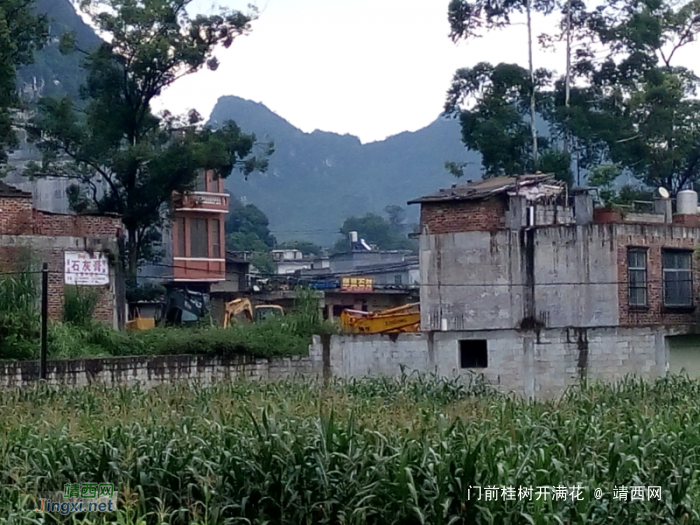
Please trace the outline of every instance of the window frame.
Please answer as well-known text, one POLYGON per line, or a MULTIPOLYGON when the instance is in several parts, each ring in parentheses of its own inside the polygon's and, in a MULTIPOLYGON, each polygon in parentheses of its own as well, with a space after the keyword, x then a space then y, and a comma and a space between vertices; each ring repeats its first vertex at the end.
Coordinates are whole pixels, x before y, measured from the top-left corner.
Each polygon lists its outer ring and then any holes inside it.
POLYGON ((218 219, 210 219, 209 224, 211 232, 211 258, 222 258, 220 237, 221 231, 221 221, 218 219))
POLYGON ((628 305, 633 308, 643 308, 648 307, 649 296, 648 291, 648 248, 642 247, 630 246, 627 250, 628 296, 628 305), (637 265, 633 266, 632 259, 633 254, 639 256, 640 254, 643 258, 643 266, 638 266, 638 260, 634 261, 637 265), (642 291, 643 301, 639 301, 639 297, 635 297, 636 293, 642 291), (634 280, 633 276, 638 276, 634 280), (638 277, 641 275, 641 279, 638 277))
POLYGON ((208 220, 205 218, 198 218, 194 217, 189 219, 190 235, 190 258, 209 258, 209 247, 210 245, 208 237, 208 220), (200 229, 197 225, 201 225, 202 223, 204 227, 200 229), (201 250, 202 246, 205 250, 201 250))
POLYGON ((186 221, 185 217, 176 217, 175 222, 175 228, 176 232, 177 242, 175 246, 175 257, 187 257, 186 228, 186 221))
POLYGON ((458 362, 461 370, 483 369, 488 368, 488 340, 484 339, 460 339, 458 342, 458 362))
POLYGON ((663 291, 663 303, 665 308, 691 308, 694 306, 693 267, 693 251, 680 249, 665 249, 661 249, 662 261, 663 291), (676 285, 676 291, 678 296, 687 295, 687 301, 669 302, 669 283, 676 285), (669 267, 667 257, 671 256, 677 257, 682 256, 687 257, 687 268, 681 268, 684 264, 677 262, 682 259, 677 259, 672 266, 677 267, 669 267), (677 277, 683 274, 688 276, 684 279, 678 278, 668 279, 672 275, 677 277), (680 283, 687 283, 687 288, 680 283))

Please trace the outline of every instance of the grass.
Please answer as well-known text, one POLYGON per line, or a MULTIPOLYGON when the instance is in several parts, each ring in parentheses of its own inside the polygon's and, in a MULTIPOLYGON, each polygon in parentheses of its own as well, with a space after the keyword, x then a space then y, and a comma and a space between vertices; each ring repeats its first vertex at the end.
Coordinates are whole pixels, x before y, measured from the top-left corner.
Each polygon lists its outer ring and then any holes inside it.
POLYGON ((494 393, 477 381, 471 384, 423 376, 409 378, 319 382, 225 383, 207 389, 174 384, 147 391, 136 388, 24 389, 0 392, 0 524, 40 523, 33 511, 36 496, 72 482, 112 482, 120 493, 119 512, 112 515, 46 516, 44 523, 251 524, 568 524, 697 523, 700 497, 696 467, 700 458, 700 382, 672 376, 651 384, 629 380, 614 386, 591 385, 572 390, 558 402, 528 402, 494 393), (583 501, 529 499, 477 501, 474 487, 575 486, 583 487, 583 501), (620 501, 612 498, 615 486, 661 486, 661 501, 620 501), (594 488, 603 490, 600 500, 591 496, 594 488))

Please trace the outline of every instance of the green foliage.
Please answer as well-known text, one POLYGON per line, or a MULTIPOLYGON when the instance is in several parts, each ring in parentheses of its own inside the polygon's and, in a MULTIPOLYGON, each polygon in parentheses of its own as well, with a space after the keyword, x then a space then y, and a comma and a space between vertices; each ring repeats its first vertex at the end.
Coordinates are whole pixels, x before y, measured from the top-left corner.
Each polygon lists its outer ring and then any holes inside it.
POLYGON ((96 290, 85 287, 75 286, 65 286, 64 291, 63 318, 63 322, 77 326, 86 326, 92 323, 94 311, 98 303, 101 294, 96 290))
POLYGON ((379 250, 406 250, 417 251, 417 244, 415 240, 408 238, 404 232, 405 227, 403 223, 404 216, 403 209, 398 206, 388 206, 386 210, 389 216, 389 220, 373 213, 369 213, 361 217, 350 217, 345 220, 340 230, 342 236, 333 247, 333 253, 342 253, 350 251, 349 233, 353 231, 358 232, 358 237, 365 240, 369 244, 375 244, 379 250))
POLYGON ((7 159, 5 148, 17 146, 17 138, 12 127, 12 110, 18 108, 20 104, 16 89, 16 67, 32 62, 34 53, 43 43, 47 36, 47 24, 44 16, 36 16, 33 10, 33 2, 29 0, 0 0, 0 165, 4 164, 7 159))
POLYGON ((157 301, 162 299, 165 295, 166 291, 164 287, 160 285, 148 283, 140 285, 136 285, 131 281, 127 281, 126 298, 127 302, 150 301, 157 301))
POLYGON ((76 104, 71 99, 43 99, 31 131, 44 155, 42 165, 30 165, 28 172, 33 176, 60 176, 75 179, 81 188, 71 196, 74 206, 99 212, 115 212, 121 215, 127 232, 128 274, 135 277, 139 260, 156 255, 148 252, 155 240, 154 232, 166 217, 173 192, 182 193, 192 188, 198 169, 212 170, 216 176, 227 177, 235 167, 246 175, 265 167, 270 148, 259 157, 253 154, 256 137, 244 134, 234 122, 223 123, 217 130, 200 126, 201 117, 194 111, 185 116, 175 116, 166 111, 161 115, 152 114, 151 101, 180 77, 207 67, 213 70, 218 66, 214 53, 218 47, 229 47, 235 38, 249 31, 252 17, 236 11, 190 19, 185 8, 192 0, 152 0, 144 3, 127 0, 83 0, 81 7, 98 29, 109 36, 109 40, 88 54, 85 64, 87 80, 81 94, 88 100, 84 112, 76 111, 76 104), (103 196, 97 188, 105 189, 103 196))
POLYGON ((226 246, 228 250, 247 252, 265 252, 271 250, 274 246, 276 241, 269 229, 269 221, 266 215, 257 207, 251 204, 244 205, 237 199, 233 197, 230 200, 229 214, 226 223, 226 246))
POLYGON ((275 275, 277 266, 269 252, 256 252, 251 255, 250 260, 251 265, 257 269, 259 273, 264 276, 268 276, 275 275))
MULTIPOLYGON (((601 163, 612 163, 627 171, 646 187, 664 186, 673 193, 700 180, 700 103, 695 96, 700 80, 693 72, 673 64, 677 51, 695 40, 700 30, 700 1, 674 2, 668 0, 621 0, 605 3, 580 1, 570 3, 574 52, 572 56, 570 104, 566 104, 564 78, 557 79, 553 71, 539 71, 536 76, 537 111, 548 120, 550 141, 549 148, 557 153, 556 170, 543 161, 536 169, 563 173, 570 163, 560 144, 566 142, 579 170, 591 170, 601 163)), ((448 96, 447 109, 461 117, 465 146, 483 153, 485 173, 518 173, 531 168, 526 165, 525 95, 529 92, 528 77, 523 68, 501 64, 495 67, 482 64, 457 72, 448 96), (496 152, 502 149, 505 154, 501 160, 496 152)), ((509 25, 511 15, 523 12, 524 1, 494 2, 490 0, 453 0, 448 7, 453 39, 474 37, 483 30, 509 25)), ((543 35, 540 40, 546 46, 564 38, 566 9, 564 5, 559 35, 543 35)), ((547 15, 553 13, 554 2, 532 2, 532 9, 547 15)))
POLYGON ((40 342, 40 315, 38 299, 39 299, 40 285, 36 273, 31 272, 31 263, 27 262, 23 270, 15 274, 0 275, 0 358, 9 359, 29 359, 38 356, 40 342))
POLYGON ((84 525, 167 523, 172 525, 236 523, 323 524, 521 524, 698 523, 700 499, 697 471, 700 448, 700 428, 690 423, 700 418, 700 382, 672 376, 648 383, 630 379, 613 386, 594 385, 573 389, 560 401, 529 401, 497 394, 477 378, 462 380, 417 375, 408 377, 326 381, 226 382, 207 388, 189 384, 163 385, 151 390, 122 387, 53 388, 45 386, 0 391, 0 473, 0 503, 6 523, 30 522, 39 495, 54 491, 66 484, 88 480, 113 482, 120 495, 119 513, 96 513, 78 518, 84 525), (614 500, 613 492, 617 487, 660 486, 661 500, 614 500), (533 487, 533 497, 485 499, 485 487, 533 487), (581 500, 552 498, 553 487, 581 486, 581 500), (546 501, 534 494, 540 486, 551 487, 546 501), (602 497, 594 498, 594 489, 601 488, 602 497))

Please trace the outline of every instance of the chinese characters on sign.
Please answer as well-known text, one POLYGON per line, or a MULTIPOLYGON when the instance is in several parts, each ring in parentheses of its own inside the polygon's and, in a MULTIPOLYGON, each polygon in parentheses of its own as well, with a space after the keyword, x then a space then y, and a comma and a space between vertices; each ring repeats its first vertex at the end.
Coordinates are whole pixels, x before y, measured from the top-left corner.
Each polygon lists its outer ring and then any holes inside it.
POLYGON ((373 278, 355 277, 343 277, 341 281, 341 291, 346 292, 373 292, 373 278))
MULTIPOLYGON (((493 486, 487 487, 469 486, 467 492, 467 499, 471 500, 473 495, 477 501, 508 501, 523 500, 536 501, 540 500, 547 501, 567 500, 576 501, 583 501, 585 489, 580 486, 542 486, 534 487, 493 486)), ((644 501, 661 500, 661 486, 615 486, 613 490, 612 499, 624 501, 644 501)), ((596 488, 592 494, 596 499, 600 499, 604 496, 601 488, 596 488)))
POLYGON ((74 285, 91 285, 96 286, 109 284, 109 265, 104 253, 96 252, 92 255, 87 252, 65 252, 65 284, 74 285))

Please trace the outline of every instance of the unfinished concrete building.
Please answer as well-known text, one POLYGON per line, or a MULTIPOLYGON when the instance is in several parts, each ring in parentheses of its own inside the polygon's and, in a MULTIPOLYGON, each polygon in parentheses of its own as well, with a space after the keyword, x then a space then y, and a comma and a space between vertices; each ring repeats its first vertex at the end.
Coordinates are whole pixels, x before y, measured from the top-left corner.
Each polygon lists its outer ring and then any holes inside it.
POLYGON ((450 375, 470 370, 482 373, 494 383, 530 396, 557 394, 584 377, 611 381, 630 374, 651 378, 683 369, 694 375, 700 371, 700 346, 693 334, 700 314, 697 310, 700 275, 694 251, 700 235, 696 193, 681 191, 674 215, 671 199, 659 198, 647 214, 593 209, 593 197, 585 190, 571 192, 551 176, 539 174, 519 177, 499 177, 446 189, 410 202, 421 204, 420 265, 422 331, 428 332, 428 344, 437 372, 450 375))

